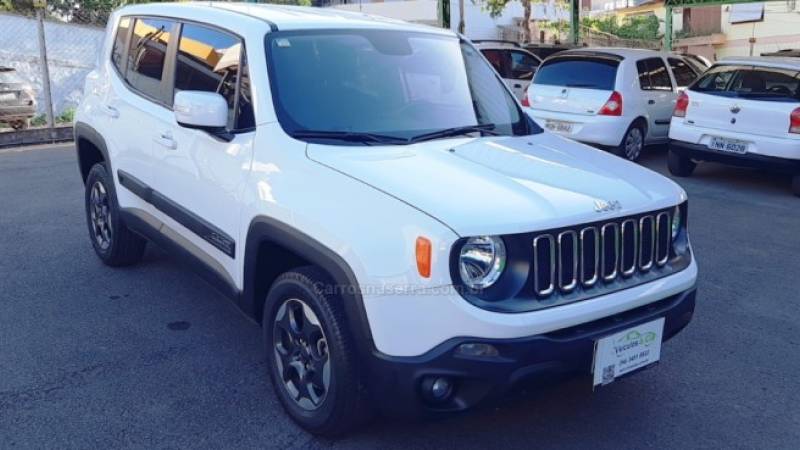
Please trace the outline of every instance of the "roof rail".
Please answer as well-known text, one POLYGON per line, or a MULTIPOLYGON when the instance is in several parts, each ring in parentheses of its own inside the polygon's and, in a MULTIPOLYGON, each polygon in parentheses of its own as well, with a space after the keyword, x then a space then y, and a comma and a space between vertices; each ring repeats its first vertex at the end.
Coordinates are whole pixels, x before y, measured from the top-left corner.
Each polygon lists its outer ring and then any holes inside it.
POLYGON ((498 39, 479 39, 475 40, 472 40, 472 43, 476 44, 483 43, 500 43, 513 45, 513 46, 522 48, 521 47, 521 46, 518 42, 506 40, 498 39))

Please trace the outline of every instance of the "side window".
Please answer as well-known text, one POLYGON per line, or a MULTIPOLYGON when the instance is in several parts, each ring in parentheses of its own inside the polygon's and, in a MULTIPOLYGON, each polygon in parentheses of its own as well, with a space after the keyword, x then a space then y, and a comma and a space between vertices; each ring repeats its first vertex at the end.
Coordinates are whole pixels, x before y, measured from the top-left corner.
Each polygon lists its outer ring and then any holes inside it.
POLYGON ((716 66, 715 68, 709 69, 691 89, 691 90, 701 92, 725 94, 734 76, 741 68, 734 66, 716 66))
POLYGON ((154 99, 164 102, 161 86, 164 73, 165 57, 171 33, 174 27, 174 22, 160 19, 144 18, 137 18, 134 25, 128 55, 126 79, 133 88, 154 99))
POLYGON ((254 127, 249 77, 244 56, 244 48, 240 39, 232 35, 209 27, 193 24, 183 24, 178 48, 175 78, 175 92, 186 90, 202 91, 219 93, 226 99, 229 109, 229 129, 245 129, 254 127))
POLYGON ((639 75, 641 90, 661 90, 672 91, 672 84, 666 66, 661 58, 650 58, 636 62, 639 75))
POLYGON ((499 73, 502 78, 511 78, 510 69, 511 62, 510 61, 509 52, 505 50, 487 49, 485 50, 481 50, 481 52, 486 58, 495 70, 499 73))
POLYGON ((131 21, 130 17, 122 17, 119 22, 112 50, 112 62, 119 72, 124 74, 124 59, 129 33, 131 21))
POLYGON ((527 53, 518 51, 511 51, 511 79, 527 80, 531 80, 540 62, 527 53))
POLYGON ((676 80, 677 86, 680 88, 686 88, 695 80, 697 76, 693 69, 685 62, 679 59, 673 58, 669 58, 668 61, 676 80))
POLYGON ((641 90, 652 90, 652 85, 651 85, 649 69, 647 65, 646 60, 641 60, 636 62, 638 74, 640 86, 641 90))

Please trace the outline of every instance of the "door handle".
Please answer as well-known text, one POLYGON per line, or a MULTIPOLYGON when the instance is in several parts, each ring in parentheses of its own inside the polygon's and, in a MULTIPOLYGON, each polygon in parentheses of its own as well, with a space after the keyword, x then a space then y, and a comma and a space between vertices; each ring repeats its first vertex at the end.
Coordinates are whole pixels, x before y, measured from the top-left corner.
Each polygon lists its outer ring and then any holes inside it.
POLYGON ((522 85, 520 84, 514 84, 514 88, 522 88, 522 85))
POLYGON ((649 105, 653 105, 657 102, 654 100, 650 99, 649 101, 648 99, 648 103, 649 105))
POLYGON ((154 138, 154 141, 158 144, 170 150, 174 150, 177 149, 177 142, 173 138, 169 132, 165 132, 154 138))
POLYGON ((108 105, 103 105, 101 108, 104 114, 113 119, 115 119, 119 117, 119 112, 115 107, 108 105))

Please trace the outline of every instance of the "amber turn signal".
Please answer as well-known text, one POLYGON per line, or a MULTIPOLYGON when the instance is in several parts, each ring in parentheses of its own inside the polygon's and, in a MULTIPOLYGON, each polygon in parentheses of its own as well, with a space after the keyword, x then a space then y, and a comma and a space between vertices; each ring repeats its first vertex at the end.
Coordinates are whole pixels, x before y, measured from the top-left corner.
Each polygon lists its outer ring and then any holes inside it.
POLYGON ((430 240, 424 237, 418 237, 416 241, 416 261, 419 274, 424 278, 429 278, 431 274, 432 245, 430 240))

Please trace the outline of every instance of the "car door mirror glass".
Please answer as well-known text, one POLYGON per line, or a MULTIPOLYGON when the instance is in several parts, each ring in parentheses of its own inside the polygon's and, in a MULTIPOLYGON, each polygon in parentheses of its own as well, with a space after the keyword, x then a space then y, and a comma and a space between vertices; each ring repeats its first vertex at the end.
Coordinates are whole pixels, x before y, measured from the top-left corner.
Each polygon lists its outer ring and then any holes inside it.
POLYGON ((212 92, 194 91, 189 90, 176 92, 173 109, 177 123, 183 127, 200 129, 216 133, 225 130, 228 122, 228 103, 222 95, 212 92))

